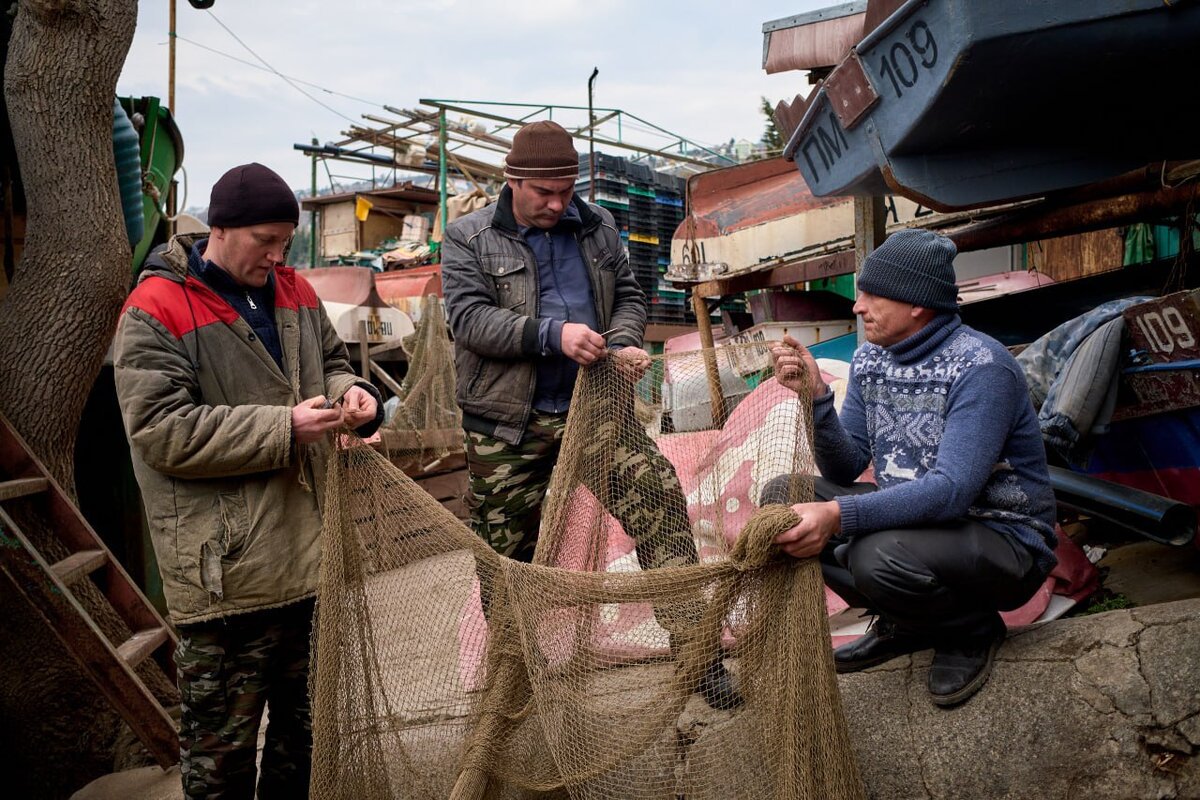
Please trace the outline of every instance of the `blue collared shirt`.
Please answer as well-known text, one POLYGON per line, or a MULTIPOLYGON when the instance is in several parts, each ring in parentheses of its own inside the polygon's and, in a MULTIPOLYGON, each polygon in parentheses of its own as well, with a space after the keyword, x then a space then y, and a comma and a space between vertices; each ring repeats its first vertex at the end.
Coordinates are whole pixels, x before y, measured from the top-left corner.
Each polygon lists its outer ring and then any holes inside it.
POLYGON ((598 321, 591 280, 577 241, 582 219, 574 205, 569 205, 558 223, 550 230, 523 226, 520 231, 533 252, 537 263, 539 292, 539 343, 543 357, 537 366, 537 379, 533 403, 534 409, 552 413, 563 413, 568 409, 579 365, 561 353, 561 329, 566 322, 583 324, 598 332, 598 321))

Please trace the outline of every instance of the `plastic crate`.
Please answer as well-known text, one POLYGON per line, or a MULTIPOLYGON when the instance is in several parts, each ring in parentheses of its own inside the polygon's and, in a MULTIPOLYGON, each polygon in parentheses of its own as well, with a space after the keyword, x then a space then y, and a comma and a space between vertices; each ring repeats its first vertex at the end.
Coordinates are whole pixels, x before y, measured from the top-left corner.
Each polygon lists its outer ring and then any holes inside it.
POLYGON ((656 173, 647 165, 627 162, 625 166, 625 173, 632 182, 637 182, 646 185, 651 185, 656 173))

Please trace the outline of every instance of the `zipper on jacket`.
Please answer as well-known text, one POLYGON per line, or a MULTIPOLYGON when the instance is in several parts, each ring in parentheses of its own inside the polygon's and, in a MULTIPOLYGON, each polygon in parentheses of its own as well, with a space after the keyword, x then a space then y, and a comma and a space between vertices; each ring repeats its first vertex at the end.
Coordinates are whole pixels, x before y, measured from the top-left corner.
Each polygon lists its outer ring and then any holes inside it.
MULTIPOLYGON (((528 269, 529 264, 527 264, 527 274, 532 278, 533 290, 532 294, 533 300, 533 318, 537 320, 540 313, 540 284, 538 273, 536 255, 527 241, 522 236, 518 236, 514 238, 531 256, 532 270, 528 269)), ((521 428, 522 436, 527 429, 533 413, 533 400, 536 392, 537 378, 537 369, 536 362, 530 361, 532 375, 528 385, 527 395, 524 403, 525 413, 521 428)))
POLYGON ((250 309, 257 310, 258 306, 254 302, 249 292, 247 291, 244 293, 245 297, 250 309))
MULTIPOLYGON (((565 312, 566 318, 563 323, 571 321, 571 310, 561 286, 561 276, 558 272, 554 241, 550 231, 545 232, 546 241, 550 256, 550 268, 554 281, 554 289, 565 312)), ((565 381, 566 366, 561 359, 557 359, 554 380, 555 391, 554 408, 558 408, 558 403, 565 381)), ((576 246, 582 261, 583 255, 578 244, 578 237, 575 235, 576 246)), ((535 365, 535 396, 538 369, 535 365)))

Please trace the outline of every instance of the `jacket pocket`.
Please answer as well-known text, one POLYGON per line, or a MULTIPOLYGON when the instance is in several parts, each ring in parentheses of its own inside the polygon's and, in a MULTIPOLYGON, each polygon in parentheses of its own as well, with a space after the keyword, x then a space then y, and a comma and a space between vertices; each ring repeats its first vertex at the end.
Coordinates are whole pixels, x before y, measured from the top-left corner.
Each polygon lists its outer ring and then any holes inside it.
POLYGON ((481 261, 483 271, 491 282, 497 298, 497 305, 502 308, 515 310, 524 308, 527 303, 527 290, 528 272, 526 264, 522 259, 510 256, 482 256, 481 261))
POLYGON ((221 537, 226 546, 226 555, 230 558, 236 558, 240 555, 249 536, 250 523, 245 496, 240 490, 218 493, 218 499, 220 504, 221 522, 221 537))
POLYGON ((249 516, 244 496, 241 491, 221 491, 217 495, 219 518, 219 525, 215 537, 204 542, 201 547, 201 584, 215 599, 222 599, 224 592, 223 581, 225 563, 239 558, 249 536, 249 516))
POLYGON ((602 247, 596 248, 592 255, 592 264, 598 270, 615 272, 617 265, 617 260, 614 254, 606 247, 602 247))
POLYGON ((469 397, 474 395, 482 375, 485 365, 484 359, 478 358, 471 378, 467 385, 466 393, 469 397))

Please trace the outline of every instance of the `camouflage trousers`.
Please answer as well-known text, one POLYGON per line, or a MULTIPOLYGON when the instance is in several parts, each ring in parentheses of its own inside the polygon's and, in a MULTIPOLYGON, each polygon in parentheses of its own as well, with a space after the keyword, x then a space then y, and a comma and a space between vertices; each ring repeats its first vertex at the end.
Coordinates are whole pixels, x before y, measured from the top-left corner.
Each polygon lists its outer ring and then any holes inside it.
POLYGON ((188 800, 231 800, 255 798, 257 739, 264 706, 270 710, 256 793, 261 800, 308 797, 312 746, 311 717, 308 689, 313 601, 309 599, 283 608, 244 614, 180 627, 176 661, 182 708, 180 739, 183 791, 188 800))
MULTIPOLYGON (((473 528, 496 552, 519 561, 532 562, 541 520, 541 508, 561 446, 567 416, 534 411, 522 442, 515 446, 479 433, 467 432, 466 453, 470 475, 470 498, 473 528)), ((688 520, 685 498, 675 469, 638 425, 604 422, 597 428, 591 447, 611 447, 612 472, 603 481, 604 486, 587 486, 634 540, 640 567, 647 569, 697 563, 697 551, 688 520)))

